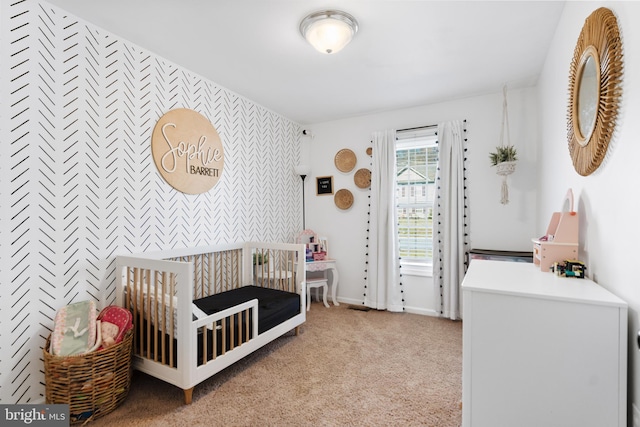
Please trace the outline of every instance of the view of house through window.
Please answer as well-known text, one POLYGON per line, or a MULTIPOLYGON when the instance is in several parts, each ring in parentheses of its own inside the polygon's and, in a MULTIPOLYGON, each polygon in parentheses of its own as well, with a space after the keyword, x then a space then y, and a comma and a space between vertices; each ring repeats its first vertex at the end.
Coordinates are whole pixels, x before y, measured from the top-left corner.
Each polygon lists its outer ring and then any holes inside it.
POLYGON ((402 265, 426 273, 430 273, 432 268, 433 246, 433 207, 436 191, 435 181, 438 155, 436 128, 404 136, 399 132, 396 144, 396 196, 398 223, 399 251, 402 265))

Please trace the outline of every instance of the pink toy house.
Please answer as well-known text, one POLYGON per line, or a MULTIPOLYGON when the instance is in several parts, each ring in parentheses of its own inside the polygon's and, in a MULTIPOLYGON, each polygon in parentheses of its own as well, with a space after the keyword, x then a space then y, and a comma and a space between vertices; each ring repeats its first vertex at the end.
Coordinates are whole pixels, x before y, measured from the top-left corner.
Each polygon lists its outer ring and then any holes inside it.
POLYGON ((570 189, 567 194, 562 212, 554 212, 552 216, 546 232, 546 235, 538 239, 532 239, 533 245, 533 260, 534 264, 540 267, 541 271, 549 271, 552 265, 556 262, 560 262, 566 260, 578 260, 578 254, 579 219, 577 213, 573 209, 573 194, 570 189))

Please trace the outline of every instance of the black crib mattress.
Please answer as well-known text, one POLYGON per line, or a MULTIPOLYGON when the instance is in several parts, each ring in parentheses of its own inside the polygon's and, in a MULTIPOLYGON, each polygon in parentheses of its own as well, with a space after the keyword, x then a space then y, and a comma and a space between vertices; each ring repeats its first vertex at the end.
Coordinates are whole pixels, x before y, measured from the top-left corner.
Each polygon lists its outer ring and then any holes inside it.
POLYGON ((297 315, 300 311, 300 298, 299 294, 279 290, 260 287, 259 286, 246 286, 196 300, 193 301, 200 309, 208 315, 230 308, 234 306, 253 299, 258 299, 258 333, 260 334, 297 315))

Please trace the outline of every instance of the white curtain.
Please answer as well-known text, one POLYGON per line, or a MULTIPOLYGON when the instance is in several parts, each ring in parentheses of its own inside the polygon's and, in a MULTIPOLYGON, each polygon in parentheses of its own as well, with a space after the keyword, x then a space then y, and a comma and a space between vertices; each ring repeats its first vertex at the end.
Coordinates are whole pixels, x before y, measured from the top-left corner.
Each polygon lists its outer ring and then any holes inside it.
POLYGON ((366 280, 365 305, 375 309, 394 311, 403 311, 403 304, 400 286, 399 257, 397 238, 397 218, 395 198, 396 170, 395 130, 373 132, 372 172, 368 259, 368 272, 366 280))
POLYGON ((452 121, 438 124, 438 150, 439 156, 437 174, 437 191, 433 214, 434 226, 433 275, 436 300, 436 309, 439 304, 441 316, 456 320, 460 318, 461 308, 461 297, 460 286, 466 270, 469 249, 468 228, 468 212, 465 177, 465 133, 463 121, 452 121))

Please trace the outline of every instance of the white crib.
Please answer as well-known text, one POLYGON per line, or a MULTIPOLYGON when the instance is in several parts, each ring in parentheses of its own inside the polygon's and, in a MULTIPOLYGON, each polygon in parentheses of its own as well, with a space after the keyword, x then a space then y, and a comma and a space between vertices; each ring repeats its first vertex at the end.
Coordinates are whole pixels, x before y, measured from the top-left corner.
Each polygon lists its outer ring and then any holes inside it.
POLYGON ((133 368, 139 370, 183 389, 186 403, 191 403, 193 387, 259 348, 290 331, 298 328, 306 319, 305 301, 304 244, 250 242, 189 249, 171 250, 116 257, 117 304, 132 310, 135 330, 133 368), (263 318, 268 315, 268 323, 263 318))

